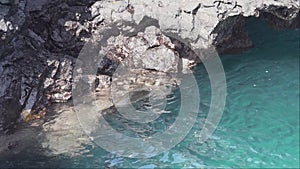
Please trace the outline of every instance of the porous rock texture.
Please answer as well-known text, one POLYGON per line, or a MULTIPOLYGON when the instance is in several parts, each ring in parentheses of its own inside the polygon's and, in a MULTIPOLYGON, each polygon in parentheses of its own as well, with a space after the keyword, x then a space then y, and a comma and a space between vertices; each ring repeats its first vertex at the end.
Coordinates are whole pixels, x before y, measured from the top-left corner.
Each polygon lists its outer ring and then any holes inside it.
MULTIPOLYGON (((206 0, 199 1, 191 0, 182 0, 178 1, 170 0, 106 0, 99 1, 94 0, 0 0, 0 105, 0 134, 12 132, 18 121, 25 121, 35 114, 34 118, 42 118, 48 105, 55 102, 68 102, 71 98, 72 74, 77 57, 83 46, 92 35, 97 35, 110 24, 120 20, 133 22, 137 24, 142 23, 147 23, 147 20, 154 20, 160 27, 161 31, 180 36, 182 39, 186 39, 192 49, 214 45, 219 53, 225 53, 247 49, 253 45, 244 28, 246 17, 255 16, 264 19, 277 29, 299 28, 299 0, 257 0, 253 1, 241 0, 218 0, 214 1, 206 0)), ((165 52, 168 56, 174 58, 170 64, 176 66, 178 58, 177 53, 166 47, 162 46, 150 50, 151 59, 143 59, 138 63, 149 69, 158 68, 154 66, 166 67, 162 62, 167 59, 160 59, 157 53, 165 52)), ((111 67, 116 63, 108 58, 105 64, 111 67)), ((185 63, 189 63, 189 59, 180 59, 185 63)), ((159 71, 168 72, 169 69, 158 69, 159 71)), ((175 40, 171 43, 176 45, 175 40)))

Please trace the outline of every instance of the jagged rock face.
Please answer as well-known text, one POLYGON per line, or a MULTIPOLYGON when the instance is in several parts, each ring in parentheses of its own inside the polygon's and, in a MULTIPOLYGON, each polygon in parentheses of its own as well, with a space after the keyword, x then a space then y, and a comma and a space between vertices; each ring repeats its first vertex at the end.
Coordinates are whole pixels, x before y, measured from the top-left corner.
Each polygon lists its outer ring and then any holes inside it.
MULTIPOLYGON (((90 14, 87 8, 88 2, 84 3, 81 5, 75 3, 71 7, 72 1, 44 1, 44 7, 41 11, 35 8, 31 9, 31 8, 27 6, 29 11, 28 28, 30 35, 34 36, 36 42, 41 42, 33 47, 42 48, 50 52, 67 54, 71 56, 76 57, 80 51, 84 43, 83 39, 86 37, 90 37, 90 29, 93 27, 87 24, 83 25, 84 20, 91 18, 90 14)), ((33 6, 36 3, 31 2, 33 6)), ((37 3, 40 4, 41 2, 37 3)))
MULTIPOLYGON (((275 1, 269 0, 246 1, 242 0, 226 0, 216 1, 204 0, 200 2, 189 0, 183 2, 176 2, 169 0, 160 1, 138 0, 125 1, 70 0, 0 0, 0 132, 7 131, 12 128, 19 118, 26 118, 21 116, 21 112, 39 113, 51 102, 65 102, 71 99, 72 72, 75 59, 86 41, 93 34, 97 34, 108 24, 121 19, 138 23, 144 18, 144 14, 157 20, 162 31, 168 30, 174 33, 180 31, 182 38, 186 38, 191 42, 190 47, 194 47, 214 44, 220 53, 248 48, 253 46, 243 27, 245 20, 244 16, 259 16, 268 21, 276 28, 284 29, 289 28, 299 28, 299 1, 291 0, 279 0, 275 1), (203 40, 205 44, 200 43, 199 39, 203 40)), ((152 69, 164 72, 177 71, 179 55, 187 68, 196 63, 193 53, 182 44, 172 41, 178 53, 174 52, 173 47, 166 45, 162 46, 153 33, 144 39, 150 43, 143 47, 149 48, 143 52, 147 57, 140 59, 138 52, 132 55, 133 61, 137 66, 146 69, 152 69), (166 53, 163 57, 157 56, 162 53, 166 53), (157 49, 149 47, 155 45, 157 49)), ((113 72, 117 69, 118 63, 106 57, 99 65, 99 74, 111 76, 113 72)), ((98 82, 109 83, 104 78, 98 82)), ((131 48, 137 49, 135 41, 131 48)))
MULTIPOLYGON (((253 46, 252 42, 249 38, 245 28, 245 22, 246 18, 241 15, 236 16, 232 16, 228 17, 224 20, 220 21, 220 22, 216 27, 212 33, 216 35, 213 43, 216 47, 219 53, 223 54, 226 53, 238 53, 243 50, 251 48, 253 46)), ((299 25, 300 21, 300 17, 299 7, 292 6, 290 7, 278 6, 272 5, 268 6, 264 5, 263 7, 256 9, 256 13, 255 16, 267 21, 275 29, 281 30, 286 29, 295 29, 300 27, 299 25)), ((297 5, 297 3, 294 4, 297 5)))
POLYGON ((261 15, 260 15, 262 19, 266 20, 273 28, 278 30, 289 29, 295 29, 300 27, 300 14, 299 9, 295 8, 296 7, 291 8, 283 7, 270 6, 263 10, 262 9, 261 15))
POLYGON ((216 48, 219 53, 237 53, 253 46, 252 42, 248 36, 244 26, 245 26, 245 18, 239 15, 239 16, 230 17, 223 21, 221 21, 215 29, 213 33, 219 32, 213 44, 217 47, 216 48))
POLYGON ((21 87, 20 78, 17 74, 21 72, 15 72, 15 69, 14 69, 12 64, 7 63, 4 63, 0 64, 0 117, 0 131, 9 132, 8 129, 14 126, 19 116, 21 109, 21 103, 20 105, 19 100, 21 97, 21 87))
POLYGON ((72 20, 75 16, 75 12, 82 12, 81 8, 86 8, 86 5, 71 7, 67 3, 59 2, 60 5, 54 4, 57 2, 49 1, 20 1, 17 3, 11 1, 7 3, 0 2, 0 9, 6 8, 0 14, 0 22, 1 28, 0 33, 2 37, 0 49, 1 70, 0 75, 1 92, 0 99, 0 133, 4 131, 8 131, 13 128, 18 119, 23 120, 27 118, 31 114, 42 114, 48 104, 52 102, 67 102, 71 97, 71 89, 73 65, 75 61, 74 58, 80 50, 83 43, 80 39, 83 35, 75 36, 64 27, 65 20, 72 20), (23 13, 27 20, 23 22, 23 13), (69 56, 68 54, 75 56, 73 57, 69 56))
POLYGON ((120 62, 124 61, 128 65, 130 69, 147 69, 159 71, 169 73, 173 72, 175 73, 178 71, 179 55, 175 50, 175 46, 168 37, 167 37, 160 32, 160 30, 153 26, 151 26, 146 28, 144 32, 139 32, 137 36, 131 37, 125 37, 121 35, 117 37, 111 37, 108 41, 108 47, 104 48, 104 53, 107 53, 107 56, 111 61, 120 62))

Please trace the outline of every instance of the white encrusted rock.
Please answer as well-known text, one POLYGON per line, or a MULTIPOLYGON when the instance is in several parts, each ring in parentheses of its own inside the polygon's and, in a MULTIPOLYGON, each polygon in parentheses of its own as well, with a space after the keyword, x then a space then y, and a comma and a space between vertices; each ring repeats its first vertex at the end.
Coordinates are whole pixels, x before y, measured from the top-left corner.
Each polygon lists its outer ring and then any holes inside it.
POLYGON ((179 56, 175 54, 172 50, 165 47, 165 46, 161 46, 159 47, 147 50, 142 56, 138 58, 134 57, 133 60, 136 60, 136 63, 140 63, 144 69, 153 69, 158 71, 167 72, 176 72, 178 71, 177 66, 178 68, 178 64, 179 56))

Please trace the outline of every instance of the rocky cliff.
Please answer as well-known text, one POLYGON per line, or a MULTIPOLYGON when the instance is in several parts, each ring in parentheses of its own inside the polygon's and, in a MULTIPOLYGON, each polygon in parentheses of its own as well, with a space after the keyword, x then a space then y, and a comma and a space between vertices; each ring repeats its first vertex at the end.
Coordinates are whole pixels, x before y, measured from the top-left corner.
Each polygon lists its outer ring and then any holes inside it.
MULTIPOLYGON (((244 27, 245 22, 248 17, 258 17, 267 21, 276 29, 292 29, 299 28, 299 11, 300 5, 298 0, 257 0, 253 1, 239 0, 219 0, 215 1, 205 0, 200 1, 190 0, 179 1, 163 0, 106 0, 100 1, 90 0, 0 0, 0 120, 0 133, 11 133, 19 121, 29 121, 33 119, 43 119, 49 104, 57 102, 65 102, 71 99, 72 75, 75 61, 83 46, 92 35, 96 35, 110 24, 120 20, 132 22, 137 24, 153 20, 159 25, 162 32, 167 31, 178 34, 189 42, 190 48, 195 48, 199 46, 204 46, 214 45, 219 53, 229 53, 238 52, 253 47, 244 27)), ((170 46, 158 44, 158 49, 153 51, 161 50, 166 52, 177 60, 178 56, 184 57, 189 52, 182 52, 185 47, 181 45, 182 51, 175 50, 181 44, 171 41, 170 46)), ((158 59, 156 55, 151 59, 142 61, 144 65, 150 65, 151 70, 156 68, 153 64, 158 59)), ((116 63, 109 58, 105 64, 109 67, 116 63)))

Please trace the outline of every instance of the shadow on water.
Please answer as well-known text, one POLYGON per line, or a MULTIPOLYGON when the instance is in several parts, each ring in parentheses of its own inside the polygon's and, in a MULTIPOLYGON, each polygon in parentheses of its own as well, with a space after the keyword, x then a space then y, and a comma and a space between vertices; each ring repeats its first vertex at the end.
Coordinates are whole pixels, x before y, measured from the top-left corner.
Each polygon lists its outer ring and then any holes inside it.
POLYGON ((220 56, 226 73, 232 70, 239 71, 245 69, 246 64, 242 64, 249 62, 248 66, 255 66, 251 63, 260 64, 260 61, 266 62, 271 61, 277 62, 279 66, 280 61, 278 57, 284 57, 288 56, 288 59, 294 58, 299 60, 300 50, 300 29, 294 30, 276 30, 272 29, 270 25, 265 21, 261 19, 253 17, 249 17, 246 21, 246 29, 250 38, 254 44, 253 48, 240 54, 234 55, 226 55, 220 56), (255 62, 252 61, 255 60, 255 62))

